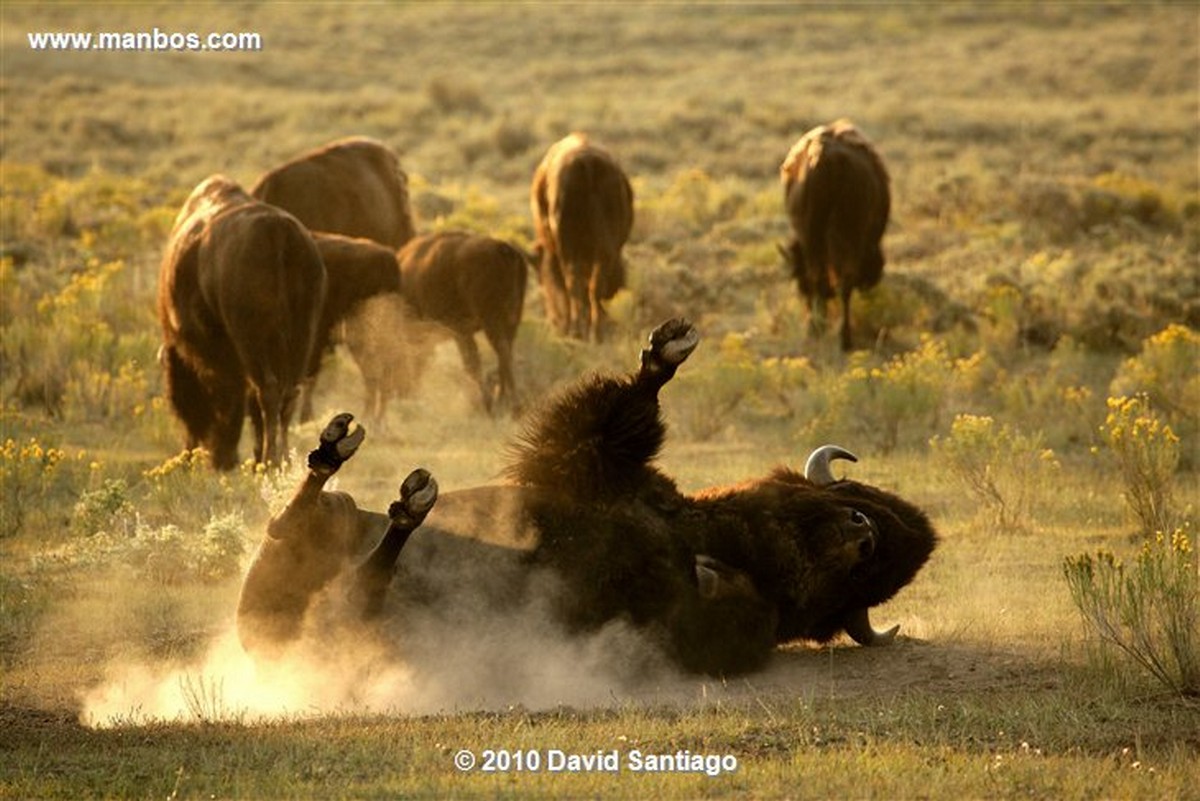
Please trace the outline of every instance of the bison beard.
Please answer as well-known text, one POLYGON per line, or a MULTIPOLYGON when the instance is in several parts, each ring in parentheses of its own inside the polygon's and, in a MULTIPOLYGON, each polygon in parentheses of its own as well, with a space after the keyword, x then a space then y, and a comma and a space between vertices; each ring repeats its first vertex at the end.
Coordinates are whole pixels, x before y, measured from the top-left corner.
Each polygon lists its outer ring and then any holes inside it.
POLYGON ((349 414, 334 418, 310 459, 310 473, 287 508, 269 524, 268 536, 245 581, 237 620, 243 644, 258 657, 276 655, 301 637, 313 600, 341 581, 348 616, 339 623, 358 632, 363 625, 395 637, 436 624, 439 643, 449 648, 466 618, 477 614, 497 623, 531 604, 550 610, 556 626, 579 635, 621 620, 643 633, 684 669, 715 674, 743 672, 762 666, 777 643, 799 638, 826 641, 844 629, 861 643, 887 642, 896 632, 874 633, 867 620, 867 608, 887 600, 911 579, 933 550, 936 536, 925 514, 892 494, 856 482, 832 480, 829 459, 854 457, 828 445, 814 453, 804 475, 785 469, 742 484, 686 495, 652 464, 666 437, 657 396, 699 341, 694 327, 676 319, 654 330, 639 369, 627 376, 597 376, 584 380, 536 413, 514 450, 509 484, 447 493, 430 512, 432 479, 421 471, 413 474, 387 516, 358 510, 347 494, 323 492, 322 485, 362 443, 362 428, 352 428, 349 414), (366 538, 379 544, 355 567, 355 543, 366 538))

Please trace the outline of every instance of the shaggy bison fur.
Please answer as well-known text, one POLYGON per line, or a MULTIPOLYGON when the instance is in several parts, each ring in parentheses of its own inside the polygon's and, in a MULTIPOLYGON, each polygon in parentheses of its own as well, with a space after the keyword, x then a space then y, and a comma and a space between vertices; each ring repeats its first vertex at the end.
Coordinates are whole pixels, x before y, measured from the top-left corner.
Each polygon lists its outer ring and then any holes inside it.
MULTIPOLYGON (((795 639, 828 640, 843 630, 865 645, 889 641, 896 631, 876 632, 869 626, 867 609, 888 599, 911 580, 935 547, 936 534, 922 511, 884 490, 831 476, 829 459, 853 457, 828 445, 814 453, 803 475, 785 468, 740 484, 685 495, 653 463, 666 438, 657 396, 699 339, 691 324, 674 319, 654 330, 638 369, 629 374, 586 378, 536 412, 514 449, 508 484, 438 494, 433 478, 420 469, 409 476, 387 516, 359 510, 346 493, 322 491, 323 484, 360 445, 364 435, 347 414, 333 419, 310 458, 310 471, 291 503, 269 526, 267 538, 244 583, 238 621, 244 646, 259 657, 276 655, 302 636, 313 599, 341 578, 348 605, 340 625, 379 627, 386 621, 434 618, 439 645, 454 639, 467 619, 494 627, 536 597, 565 633, 587 634, 619 620, 639 631, 682 669, 717 674, 737 673, 761 667, 777 644, 795 639), (353 543, 375 543, 362 558, 353 543)), ((405 636, 414 629, 402 629, 388 628, 389 636, 405 636)))

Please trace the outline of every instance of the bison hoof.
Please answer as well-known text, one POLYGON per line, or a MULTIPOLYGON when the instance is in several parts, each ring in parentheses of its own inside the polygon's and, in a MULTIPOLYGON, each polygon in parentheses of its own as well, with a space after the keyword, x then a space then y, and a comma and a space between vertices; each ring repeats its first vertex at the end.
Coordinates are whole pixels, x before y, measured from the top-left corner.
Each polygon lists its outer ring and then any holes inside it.
POLYGON ((419 526, 434 505, 438 495, 438 484, 431 474, 426 470, 418 468, 408 475, 400 487, 400 499, 392 503, 389 508, 389 516, 394 524, 412 528, 419 526))
POLYGON ((353 414, 341 413, 332 418, 321 433, 318 448, 310 452, 308 458, 308 467, 314 471, 330 473, 334 472, 355 453, 365 438, 365 428, 355 425, 352 430, 353 414))
POLYGON ((654 374, 673 371, 676 367, 687 359, 697 346, 700 339, 699 334, 695 327, 685 319, 675 318, 662 323, 649 336, 649 345, 642 353, 642 371, 654 374))

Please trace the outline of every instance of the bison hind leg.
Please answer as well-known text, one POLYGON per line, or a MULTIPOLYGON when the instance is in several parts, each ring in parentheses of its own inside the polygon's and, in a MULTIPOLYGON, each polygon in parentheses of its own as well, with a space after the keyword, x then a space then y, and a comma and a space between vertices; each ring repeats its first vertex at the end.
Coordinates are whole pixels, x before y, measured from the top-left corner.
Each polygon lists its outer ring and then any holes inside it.
POLYGON ((356 571, 351 592, 352 601, 358 607, 362 620, 369 620, 379 615, 395 569, 396 560, 411 535, 421 524, 438 499, 438 483, 428 471, 418 468, 409 474, 400 486, 400 498, 389 506, 388 515, 391 521, 381 541, 356 571))

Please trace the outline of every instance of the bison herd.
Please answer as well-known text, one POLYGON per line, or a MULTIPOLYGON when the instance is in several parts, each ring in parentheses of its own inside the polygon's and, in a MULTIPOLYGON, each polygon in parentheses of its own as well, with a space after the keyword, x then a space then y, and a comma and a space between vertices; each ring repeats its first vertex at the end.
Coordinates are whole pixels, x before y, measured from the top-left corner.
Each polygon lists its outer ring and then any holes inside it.
MULTIPOLYGON (((452 336, 486 411, 519 408, 512 351, 524 304, 527 263, 536 267, 547 320, 560 335, 600 342, 607 328, 604 304, 627 284, 623 250, 634 225, 634 194, 629 179, 612 154, 580 132, 553 143, 533 173, 530 196, 535 245, 531 254, 491 237, 452 231, 416 235, 406 176, 395 153, 379 141, 358 137, 333 142, 264 173, 248 193, 224 176, 212 176, 196 187, 177 217, 160 268, 159 307, 167 397, 186 430, 187 446, 209 450, 214 467, 227 470, 237 464, 237 443, 247 414, 255 425, 255 462, 276 464, 286 453, 286 429, 297 407, 303 420, 311 420, 313 387, 326 351, 343 338, 364 376, 366 416, 380 421, 389 398, 405 391, 409 373, 388 343, 408 337, 405 321, 424 321, 452 336), (496 381, 484 376, 476 335, 481 330, 496 356, 496 381), (377 313, 365 324, 361 313, 374 298, 377 313)), ((809 306, 814 330, 820 332, 826 301, 841 296, 841 345, 851 348, 850 294, 878 284, 884 263, 880 242, 890 211, 888 176, 878 152, 854 125, 844 120, 808 131, 789 152, 781 168, 786 210, 795 235, 783 253, 809 306)))
MULTIPOLYGON (((741 484, 685 495, 653 464, 665 438, 657 395, 698 344, 698 332, 682 320, 655 328, 638 369, 626 376, 590 377, 533 410, 504 484, 439 494, 435 479, 422 469, 412 472, 386 515, 359 509, 350 495, 323 487, 362 444, 365 430, 344 413, 330 421, 308 459, 308 473, 287 507, 277 516, 245 580, 238 612, 239 635, 249 653, 269 661, 302 640, 330 635, 329 617, 314 625, 314 609, 340 597, 336 630, 407 641, 432 619, 441 630, 465 632, 461 618, 501 615, 533 605, 550 612, 547 625, 567 633, 592 632, 617 620, 627 622, 683 669, 713 673, 741 672, 761 665, 778 643, 799 639, 825 641, 844 631, 862 645, 888 642, 897 630, 873 630, 867 613, 910 581, 932 551, 937 537, 922 511, 882 490, 832 476, 830 460, 855 458, 832 445, 816 450, 802 474, 786 468, 741 484)), ((266 172, 248 192, 223 175, 212 176, 196 187, 177 216, 162 260, 158 296, 167 397, 185 428, 188 448, 205 447, 216 469, 232 469, 245 416, 253 422, 255 462, 278 466, 288 454, 287 432, 294 413, 311 420, 313 387, 325 352, 342 340, 363 372, 366 419, 382 421, 385 405, 405 384, 387 347, 430 325, 452 338, 488 412, 519 407, 512 356, 531 266, 536 269, 547 321, 560 335, 596 343, 609 330, 603 305, 627 284, 624 249, 634 221, 634 191, 613 155, 578 132, 552 145, 534 171, 530 199, 535 245, 532 254, 485 235, 456 231, 416 233, 405 174, 391 149, 365 137, 337 141, 266 172), (476 338, 482 330, 497 359, 496 381, 485 377, 476 338)), ((841 346, 851 348, 850 294, 879 282, 884 262, 880 241, 889 216, 888 176, 881 158, 863 134, 845 120, 805 133, 780 167, 786 212, 795 236, 783 251, 819 333, 828 299, 841 297, 841 346)))

